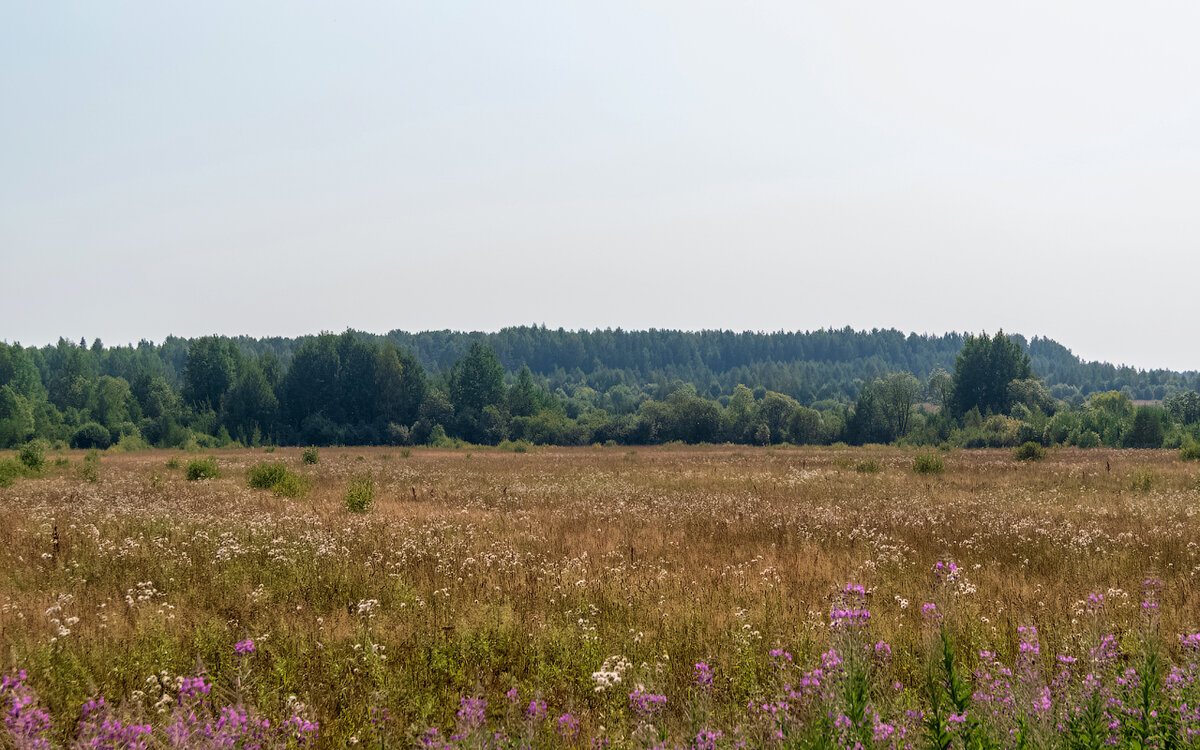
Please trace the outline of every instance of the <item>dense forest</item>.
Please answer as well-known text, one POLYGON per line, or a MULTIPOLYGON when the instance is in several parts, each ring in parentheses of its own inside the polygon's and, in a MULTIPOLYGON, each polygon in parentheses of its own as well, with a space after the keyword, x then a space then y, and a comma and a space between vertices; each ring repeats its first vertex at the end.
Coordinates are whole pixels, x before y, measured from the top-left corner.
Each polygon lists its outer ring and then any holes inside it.
POLYGON ((906 335, 896 330, 741 333, 726 331, 570 331, 518 326, 493 333, 429 332, 376 335, 353 331, 296 338, 203 337, 116 347, 63 340, 41 348, 0 343, 0 449, 40 439, 82 448, 213 447, 234 444, 444 444, 456 441, 493 445, 509 441, 556 444, 696 442, 783 443, 901 443, 1002 446, 1024 443, 1155 447, 1185 445, 1200 436, 1200 373, 1128 368, 1081 360, 1055 341, 1011 335, 906 335))

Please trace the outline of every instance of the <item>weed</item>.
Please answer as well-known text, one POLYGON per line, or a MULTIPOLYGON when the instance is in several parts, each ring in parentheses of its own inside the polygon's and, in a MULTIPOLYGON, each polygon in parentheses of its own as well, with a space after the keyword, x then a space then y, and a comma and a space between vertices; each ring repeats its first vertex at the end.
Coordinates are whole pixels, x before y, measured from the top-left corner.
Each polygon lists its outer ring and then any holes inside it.
POLYGON ((80 475, 83 480, 92 483, 97 483, 99 479, 100 453, 98 449, 91 449, 85 455, 80 470, 80 475))
POLYGON ((375 481, 371 474, 364 474, 353 478, 348 489, 343 498, 346 508, 352 512, 363 513, 369 510, 373 504, 375 497, 375 481))

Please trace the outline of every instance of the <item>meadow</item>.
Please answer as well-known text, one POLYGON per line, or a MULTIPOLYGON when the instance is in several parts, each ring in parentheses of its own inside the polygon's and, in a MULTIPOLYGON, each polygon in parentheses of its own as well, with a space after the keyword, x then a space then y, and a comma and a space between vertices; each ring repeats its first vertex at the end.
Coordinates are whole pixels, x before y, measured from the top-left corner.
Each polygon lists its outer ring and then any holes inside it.
POLYGON ((10 732, 24 748, 109 732, 109 744, 203 746, 201 734, 255 726, 264 745, 477 747, 976 746, 1136 744, 1167 747, 1200 729, 1192 687, 1200 614, 1200 467, 1171 451, 1052 449, 1042 461, 1017 461, 1009 449, 938 453, 944 472, 915 473, 916 452, 892 448, 762 448, 670 445, 651 448, 424 449, 324 448, 307 464, 300 449, 216 451, 216 477, 188 479, 195 455, 173 450, 104 454, 86 471, 82 451, 52 455, 43 472, 0 488, 0 666, 10 732), (294 481, 279 491, 251 488, 247 473, 262 462, 281 462, 294 481), (346 507, 350 488, 369 489, 359 513, 346 507))

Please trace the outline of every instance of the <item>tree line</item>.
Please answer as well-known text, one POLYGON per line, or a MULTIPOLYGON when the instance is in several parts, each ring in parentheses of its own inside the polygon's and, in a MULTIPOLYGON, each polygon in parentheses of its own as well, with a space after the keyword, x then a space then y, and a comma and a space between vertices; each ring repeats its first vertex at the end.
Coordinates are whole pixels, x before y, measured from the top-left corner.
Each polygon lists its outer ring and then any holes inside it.
POLYGON ((117 347, 63 340, 40 349, 0 343, 0 447, 14 447, 37 437, 78 447, 214 447, 231 444, 441 444, 455 440, 484 444, 519 441, 542 444, 725 442, 757 444, 909 443, 1002 446, 1024 443, 1155 447, 1195 440, 1200 416, 1200 374, 1138 370, 1082 361, 1056 342, 1002 334, 922 336, 891 331, 832 330, 798 333, 567 331, 523 326, 489 334, 443 332, 371 334, 351 331, 292 339, 205 337, 117 347))

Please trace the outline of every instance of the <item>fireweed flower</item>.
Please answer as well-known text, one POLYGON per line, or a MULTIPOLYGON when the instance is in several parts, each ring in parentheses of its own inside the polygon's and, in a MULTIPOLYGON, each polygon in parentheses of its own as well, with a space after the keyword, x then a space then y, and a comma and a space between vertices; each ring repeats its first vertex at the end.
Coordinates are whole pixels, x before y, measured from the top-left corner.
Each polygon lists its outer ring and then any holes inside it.
POLYGON ((525 713, 527 719, 531 721, 540 721, 545 719, 547 715, 547 705, 544 701, 538 700, 534 700, 529 703, 525 713))
POLYGON ((460 727, 468 732, 480 728, 485 724, 486 700, 481 698, 470 698, 462 697, 460 701, 460 707, 456 715, 460 722, 460 727))
POLYGON ((579 720, 571 714, 567 713, 558 718, 556 724, 556 731, 561 737, 568 738, 573 738, 578 734, 579 726, 579 720))
POLYGON ((628 696, 631 708, 637 717, 644 720, 648 719, 663 709, 666 704, 666 696, 645 692, 640 686, 628 696))

